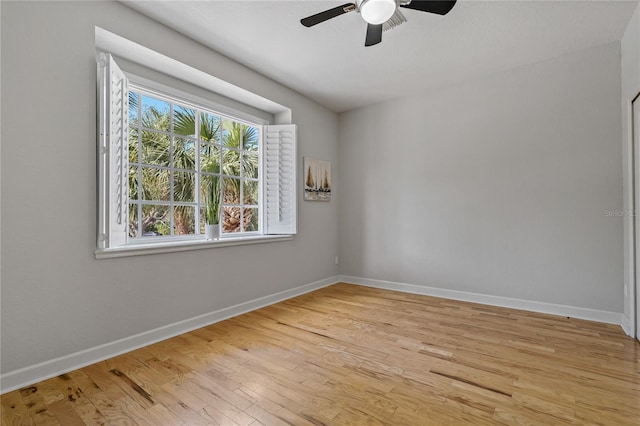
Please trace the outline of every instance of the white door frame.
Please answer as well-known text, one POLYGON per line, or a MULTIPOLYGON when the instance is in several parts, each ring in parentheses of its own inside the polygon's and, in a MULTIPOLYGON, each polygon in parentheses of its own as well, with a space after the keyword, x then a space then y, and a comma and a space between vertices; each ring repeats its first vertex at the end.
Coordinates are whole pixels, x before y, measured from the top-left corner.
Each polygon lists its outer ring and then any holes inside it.
POLYGON ((631 111, 631 119, 630 126, 631 132, 631 172, 632 176, 630 188, 632 195, 629 205, 630 212, 624 212, 631 217, 631 228, 632 240, 630 258, 632 262, 629 279, 629 292, 628 299, 624 302, 629 304, 630 310, 630 334, 640 340, 640 289, 638 283, 638 277, 640 277, 640 217, 639 213, 640 205, 640 93, 632 100, 631 111))
POLYGON ((640 277, 640 218, 637 214, 640 204, 640 92, 625 105, 626 107, 624 111, 626 128, 626 136, 623 142, 623 183, 624 189, 623 198, 624 202, 622 215, 624 232, 624 306, 621 325, 628 335, 640 339, 640 286, 636 277, 640 277))

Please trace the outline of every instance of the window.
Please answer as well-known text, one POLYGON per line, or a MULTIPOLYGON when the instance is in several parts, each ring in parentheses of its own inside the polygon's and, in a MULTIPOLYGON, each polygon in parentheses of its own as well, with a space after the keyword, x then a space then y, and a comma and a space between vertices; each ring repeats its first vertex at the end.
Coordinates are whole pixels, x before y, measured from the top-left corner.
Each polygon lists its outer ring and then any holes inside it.
POLYGON ((296 130, 294 125, 264 125, 257 120, 253 122, 216 111, 215 106, 173 90, 165 92, 133 82, 121 71, 110 55, 101 53, 98 66, 99 84, 99 215, 98 250, 120 250, 142 245, 183 245, 187 241, 204 242, 206 223, 220 224, 221 241, 232 238, 249 240, 272 234, 296 234, 295 166, 296 130))
POLYGON ((257 233, 261 231, 259 210, 259 151, 261 135, 258 125, 241 122, 195 105, 177 103, 161 96, 130 85, 128 94, 129 106, 128 180, 129 184, 129 224, 128 237, 135 239, 153 236, 204 235, 205 223, 220 224, 220 233, 257 233))

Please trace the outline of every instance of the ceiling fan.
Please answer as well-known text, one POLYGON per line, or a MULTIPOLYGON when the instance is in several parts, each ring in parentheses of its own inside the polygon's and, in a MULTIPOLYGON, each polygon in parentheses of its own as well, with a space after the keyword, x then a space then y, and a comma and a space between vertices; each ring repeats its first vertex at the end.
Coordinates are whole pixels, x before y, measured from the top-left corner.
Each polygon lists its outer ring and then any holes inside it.
POLYGON ((457 0, 442 1, 440 0, 356 0, 355 3, 347 3, 337 7, 312 15, 301 20, 302 25, 306 27, 310 27, 349 12, 355 11, 361 14, 362 18, 368 23, 365 41, 365 46, 372 46, 382 42, 382 32, 396 27, 407 20, 398 8, 400 7, 442 15, 446 14, 452 9, 457 0))

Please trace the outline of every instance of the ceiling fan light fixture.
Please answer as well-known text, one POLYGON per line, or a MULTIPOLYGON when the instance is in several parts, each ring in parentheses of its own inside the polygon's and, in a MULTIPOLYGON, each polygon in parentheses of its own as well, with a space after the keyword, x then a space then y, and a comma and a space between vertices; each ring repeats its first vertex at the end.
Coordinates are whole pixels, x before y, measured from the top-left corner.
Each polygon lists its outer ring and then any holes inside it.
POLYGON ((384 23, 392 17, 397 7, 395 0, 364 0, 360 3, 359 7, 362 18, 369 24, 378 25, 384 23))

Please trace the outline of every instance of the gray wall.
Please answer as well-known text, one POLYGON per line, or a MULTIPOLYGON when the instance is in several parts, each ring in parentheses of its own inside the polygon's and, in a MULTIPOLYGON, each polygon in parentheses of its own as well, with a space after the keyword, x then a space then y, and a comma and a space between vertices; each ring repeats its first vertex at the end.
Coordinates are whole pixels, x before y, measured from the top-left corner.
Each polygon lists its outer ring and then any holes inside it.
POLYGON ((293 120, 299 127, 299 153, 337 162, 337 115, 290 90, 146 18, 118 3, 82 2, 1 2, 2 78, 2 164, 2 241, 1 298, 2 374, 239 303, 336 275, 338 271, 333 259, 338 250, 337 224, 337 202, 299 205, 299 232, 294 241, 97 261, 94 257, 96 226, 95 56, 94 29, 96 25, 293 109, 293 120))
POLYGON ((622 312, 623 277, 622 218, 605 216, 604 211, 622 209, 620 75, 620 44, 614 43, 462 84, 341 114, 339 118, 340 234, 341 274, 616 312, 622 312))
MULTIPOLYGON (((633 172, 632 161, 632 136, 631 125, 632 101, 640 91, 640 6, 637 7, 621 40, 621 63, 622 131, 623 178, 624 194, 624 210, 627 214, 623 217, 624 225, 624 283, 627 295, 624 305, 625 322, 630 323, 635 320, 630 318, 634 301, 633 287, 634 283, 633 235, 633 215, 629 214, 632 210, 633 192, 632 176, 633 172)), ((635 210, 640 207, 635 205, 635 210)))

